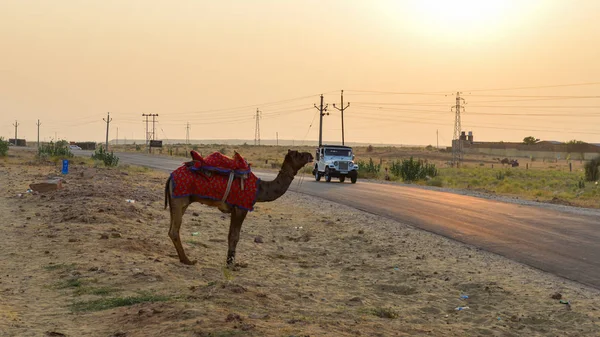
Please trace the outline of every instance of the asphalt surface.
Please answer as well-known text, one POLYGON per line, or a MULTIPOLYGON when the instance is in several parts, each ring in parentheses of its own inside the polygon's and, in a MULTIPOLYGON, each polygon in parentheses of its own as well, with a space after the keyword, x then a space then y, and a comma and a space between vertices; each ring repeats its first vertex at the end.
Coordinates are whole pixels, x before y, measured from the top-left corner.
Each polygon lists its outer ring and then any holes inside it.
MULTIPOLYGON (((556 275, 600 289, 600 212, 591 210, 587 212, 559 211, 541 207, 521 205, 474 197, 413 187, 359 181, 355 184, 334 182, 316 182, 312 176, 305 176, 300 184, 298 177, 292 184, 290 190, 311 195, 379 215, 463 242, 556 275)), ((144 166, 169 172, 177 168, 184 160, 174 160, 170 158, 134 153, 118 153, 121 163, 144 166)), ((274 179, 274 173, 254 172, 262 179, 274 179)))

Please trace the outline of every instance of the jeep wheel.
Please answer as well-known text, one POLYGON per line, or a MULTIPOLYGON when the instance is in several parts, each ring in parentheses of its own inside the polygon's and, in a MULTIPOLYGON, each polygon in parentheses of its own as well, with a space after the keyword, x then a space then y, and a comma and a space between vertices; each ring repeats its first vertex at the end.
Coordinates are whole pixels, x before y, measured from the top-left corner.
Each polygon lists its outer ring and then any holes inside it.
POLYGON ((317 182, 320 181, 321 177, 321 174, 319 172, 317 167, 315 167, 314 172, 315 179, 317 182))
POLYGON ((350 176, 351 180, 351 183, 354 184, 357 182, 357 173, 355 173, 350 176))
POLYGON ((340 176, 339 179, 340 183, 344 183, 346 177, 344 176, 340 176))
POLYGON ((325 178, 326 182, 331 182, 331 177, 329 172, 329 168, 327 167, 326 167, 325 171, 324 175, 325 173, 325 178))

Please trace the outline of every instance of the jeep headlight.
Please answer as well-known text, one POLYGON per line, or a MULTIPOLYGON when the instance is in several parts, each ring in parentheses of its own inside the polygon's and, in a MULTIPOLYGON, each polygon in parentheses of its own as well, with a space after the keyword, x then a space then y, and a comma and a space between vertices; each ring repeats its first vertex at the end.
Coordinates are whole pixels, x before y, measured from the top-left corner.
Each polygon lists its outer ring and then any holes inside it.
POLYGON ((339 165, 339 162, 338 161, 334 161, 333 165, 336 167, 340 166, 339 165))

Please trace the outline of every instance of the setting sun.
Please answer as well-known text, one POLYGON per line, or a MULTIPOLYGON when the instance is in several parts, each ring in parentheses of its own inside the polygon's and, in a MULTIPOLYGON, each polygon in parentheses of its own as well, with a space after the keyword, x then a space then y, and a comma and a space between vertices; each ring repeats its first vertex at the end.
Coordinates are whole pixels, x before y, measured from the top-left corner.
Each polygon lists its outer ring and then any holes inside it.
POLYGON ((396 7, 409 17, 407 23, 413 30, 422 35, 439 35, 445 37, 449 35, 461 33, 473 36, 481 36, 502 31, 521 20, 535 6, 536 1, 521 2, 506 0, 455 0, 451 1, 443 0, 414 0, 416 1, 388 2, 389 6, 396 7))

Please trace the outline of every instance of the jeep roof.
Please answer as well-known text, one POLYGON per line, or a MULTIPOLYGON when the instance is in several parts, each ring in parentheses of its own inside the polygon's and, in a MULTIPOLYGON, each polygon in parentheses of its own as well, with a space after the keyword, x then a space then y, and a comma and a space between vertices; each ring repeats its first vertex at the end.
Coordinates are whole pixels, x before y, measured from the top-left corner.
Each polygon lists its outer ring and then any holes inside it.
POLYGON ((328 145, 324 144, 318 147, 336 148, 347 149, 352 150, 352 147, 339 145, 328 145))

